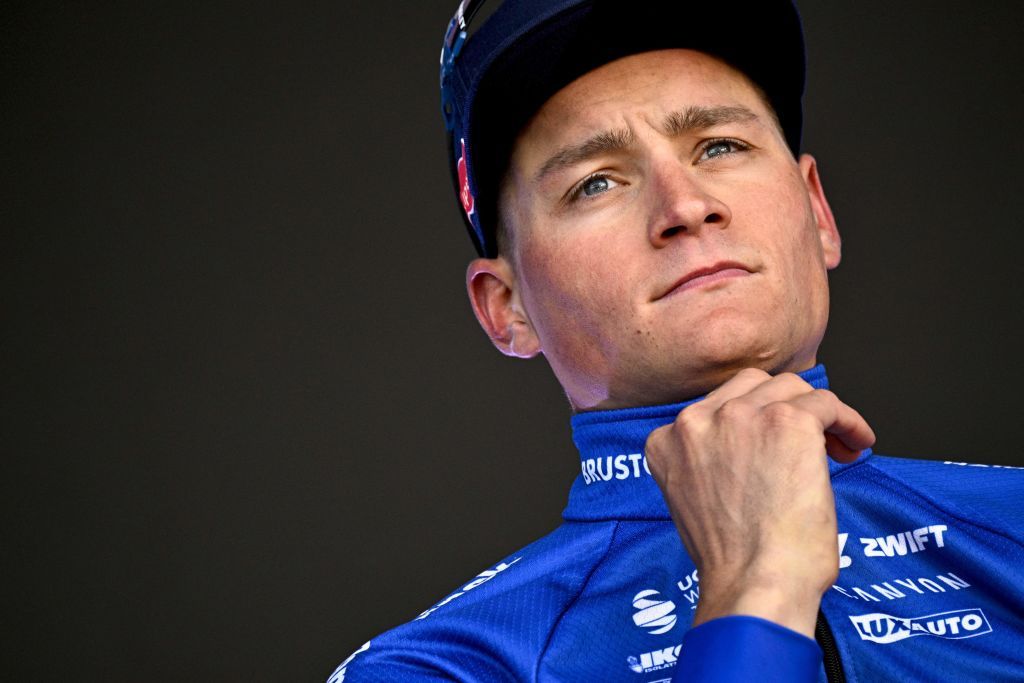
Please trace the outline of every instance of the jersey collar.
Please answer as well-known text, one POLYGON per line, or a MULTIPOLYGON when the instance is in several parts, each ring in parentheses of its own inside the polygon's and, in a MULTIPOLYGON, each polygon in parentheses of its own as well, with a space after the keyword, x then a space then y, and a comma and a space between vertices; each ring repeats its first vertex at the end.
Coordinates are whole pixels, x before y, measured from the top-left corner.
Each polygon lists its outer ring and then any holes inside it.
MULTIPOLYGON (((669 514, 661 493, 646 466, 644 447, 648 434, 658 427, 670 423, 682 409, 705 398, 701 396, 693 400, 674 404, 580 413, 573 416, 571 422, 574 441, 581 456, 581 472, 576 478, 570 491, 568 504, 562 517, 568 521, 627 520, 669 520, 669 514)), ((824 366, 818 365, 798 374, 816 389, 828 389, 828 381, 824 366)))

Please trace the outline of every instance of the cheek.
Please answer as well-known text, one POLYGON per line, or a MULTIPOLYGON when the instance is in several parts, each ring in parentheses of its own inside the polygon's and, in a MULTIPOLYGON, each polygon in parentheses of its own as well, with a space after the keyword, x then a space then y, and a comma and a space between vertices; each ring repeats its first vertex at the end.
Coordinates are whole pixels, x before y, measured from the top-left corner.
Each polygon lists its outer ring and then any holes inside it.
POLYGON ((819 237, 810 203, 800 177, 783 169, 778 169, 774 178, 785 177, 787 181, 780 186, 777 182, 751 184, 743 195, 743 204, 751 211, 744 214, 753 220, 738 223, 749 228, 748 234, 764 261, 771 292, 772 306, 779 306, 788 313, 779 320, 787 319, 790 326, 798 320, 815 327, 822 314, 827 315, 828 297, 827 281, 819 237))
POLYGON ((761 207, 757 222, 761 235, 760 248, 775 253, 780 265, 787 271, 786 275, 795 282, 817 279, 815 272, 824 269, 819 238, 811 206, 799 177, 791 177, 782 189, 777 184, 759 186, 751 189, 746 198, 748 205, 761 207))
POLYGON ((606 295, 605 284, 601 278, 593 279, 594 267, 601 264, 590 261, 588 254, 559 249, 559 256, 532 253, 521 261, 525 290, 530 298, 528 305, 563 315, 581 314, 606 295))
POLYGON ((612 254, 599 252, 587 244, 560 243, 542 250, 537 248, 525 249, 520 255, 521 280, 524 302, 532 321, 540 334, 549 338, 569 336, 589 338, 592 343, 604 338, 609 328, 621 328, 629 314, 627 303, 630 299, 624 288, 628 278, 612 254))

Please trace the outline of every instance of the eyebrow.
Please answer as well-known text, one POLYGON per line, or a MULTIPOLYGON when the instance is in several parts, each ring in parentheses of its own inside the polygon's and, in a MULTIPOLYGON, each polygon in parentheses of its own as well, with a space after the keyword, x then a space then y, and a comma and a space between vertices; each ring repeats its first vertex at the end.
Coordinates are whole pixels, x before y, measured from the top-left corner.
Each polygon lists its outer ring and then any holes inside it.
POLYGON ((580 143, 564 147, 547 159, 536 175, 535 180, 539 181, 549 174, 602 155, 622 150, 632 146, 635 140, 634 134, 628 129, 607 130, 597 134, 580 143))
POLYGON ((742 106, 726 106, 708 107, 692 106, 682 111, 673 112, 667 116, 663 125, 664 130, 670 136, 676 136, 725 124, 751 122, 759 117, 751 110, 742 106))
MULTIPOLYGON (((539 181, 549 174, 602 155, 617 152, 630 147, 635 143, 635 137, 632 131, 627 129, 604 130, 580 143, 563 147, 545 161, 535 176, 535 181, 539 181)), ((666 116, 662 125, 664 132, 671 138, 729 123, 743 123, 759 119, 757 114, 748 108, 741 106, 690 106, 683 110, 673 112, 666 116)))

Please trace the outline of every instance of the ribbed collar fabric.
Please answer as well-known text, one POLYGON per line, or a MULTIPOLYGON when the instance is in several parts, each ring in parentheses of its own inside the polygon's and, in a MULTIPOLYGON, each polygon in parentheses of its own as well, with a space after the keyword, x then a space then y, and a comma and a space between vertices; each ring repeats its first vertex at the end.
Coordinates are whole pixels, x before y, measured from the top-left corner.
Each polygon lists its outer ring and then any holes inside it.
MULTIPOLYGON (((580 413, 573 416, 571 422, 574 441, 581 457, 581 470, 570 491, 568 504, 562 516, 566 521, 633 520, 670 520, 669 514, 661 493, 646 467, 644 456, 644 446, 649 433, 658 427, 670 423, 682 409, 704 398, 703 396, 689 401, 673 404, 580 413)), ((827 389, 829 385, 824 366, 818 365, 798 374, 815 389, 827 389)), ((828 460, 833 474, 844 466, 828 460)))

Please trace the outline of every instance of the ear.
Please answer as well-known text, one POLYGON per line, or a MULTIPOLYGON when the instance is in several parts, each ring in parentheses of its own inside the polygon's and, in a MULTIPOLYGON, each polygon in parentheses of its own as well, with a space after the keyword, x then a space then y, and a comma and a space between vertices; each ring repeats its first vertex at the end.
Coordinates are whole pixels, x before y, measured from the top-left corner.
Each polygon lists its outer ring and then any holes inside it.
POLYGON ((534 357, 540 350, 539 339, 522 305, 518 292, 514 270, 504 257, 500 256, 494 259, 479 258, 472 261, 467 270, 467 289, 472 307, 478 321, 497 349, 506 355, 523 358, 534 357))
POLYGON ((833 214, 826 197, 818 172, 816 161, 810 154, 802 154, 798 162, 802 177, 806 187, 821 241, 825 265, 830 270, 838 266, 841 258, 841 240, 833 214))

